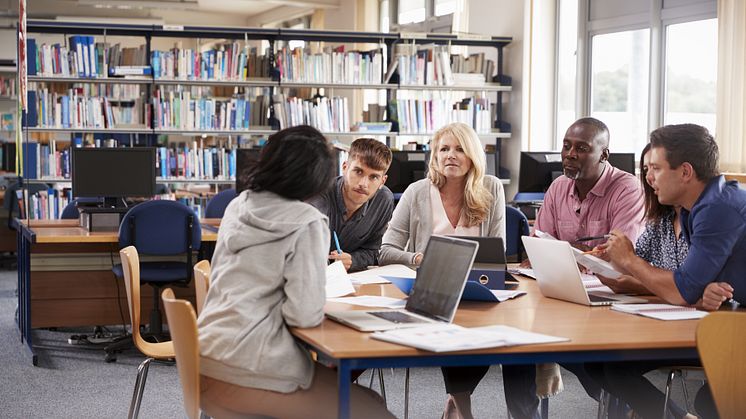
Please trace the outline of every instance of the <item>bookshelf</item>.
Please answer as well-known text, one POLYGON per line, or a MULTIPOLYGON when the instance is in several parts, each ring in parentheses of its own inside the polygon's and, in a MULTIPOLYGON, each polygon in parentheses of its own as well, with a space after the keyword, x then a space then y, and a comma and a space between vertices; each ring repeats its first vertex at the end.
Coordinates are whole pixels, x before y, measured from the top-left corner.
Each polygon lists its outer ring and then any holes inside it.
MULTIPOLYGON (((496 169, 500 167, 501 140, 510 139, 510 124, 504 120, 502 109, 505 94, 512 92, 511 79, 503 73, 503 48, 512 41, 507 37, 468 37, 450 34, 386 33, 226 27, 130 25, 29 20, 27 24, 28 38, 38 36, 37 51, 49 52, 56 58, 40 57, 37 74, 29 74, 29 89, 44 93, 44 117, 26 118, 25 134, 34 141, 59 143, 60 148, 77 137, 116 136, 121 144, 172 147, 204 140, 219 148, 255 145, 284 125, 316 122, 307 110, 322 105, 323 98, 312 104, 308 98, 315 92, 329 98, 332 124, 321 132, 344 145, 361 136, 372 136, 397 149, 413 142, 423 143, 442 123, 452 121, 452 115, 426 125, 420 122, 423 116, 433 118, 423 110, 435 99, 444 110, 460 101, 475 108, 478 101, 487 101, 482 110, 490 114, 482 118, 480 136, 485 145, 493 144, 496 169), (450 60, 450 46, 488 47, 497 49, 497 59, 480 84, 459 84, 447 79, 451 72, 450 64, 445 68, 441 60, 450 60), (440 59, 439 65, 434 57, 429 69, 410 85, 387 77, 388 66, 402 48, 412 50, 411 63, 433 50, 440 59), (289 41, 304 41, 316 55, 312 60, 327 60, 333 67, 332 76, 321 79, 288 77, 289 73, 305 67, 303 52, 288 49, 289 41), (391 132, 351 131, 366 104, 359 96, 380 98, 376 106, 387 114, 385 121, 393 123, 391 132), (70 113, 55 109, 58 103, 74 101, 101 112, 90 121, 61 118, 70 113), (411 102, 407 115, 415 115, 416 127, 405 129, 394 115, 392 104, 411 102), (127 101, 91 92, 110 92, 116 88, 137 91, 131 105, 122 105, 127 101), (118 123, 116 108, 134 105, 135 123, 118 123), (137 73, 125 77, 109 76, 114 67, 137 73), (77 51, 87 42, 91 59, 87 64, 77 51), (234 115, 230 113, 239 108, 257 110, 258 115, 234 115), (135 39, 134 46, 114 44, 120 38, 135 39), (354 44, 368 45, 367 49, 353 50, 337 48, 354 44), (280 120, 286 112, 292 112, 296 122, 280 120), (287 60, 295 56, 301 58, 294 68, 287 60), (374 92, 356 96, 355 92, 374 92)), ((233 179, 161 177, 158 182, 221 185, 232 183, 233 179)), ((70 179, 47 175, 31 182, 66 183, 70 179)))

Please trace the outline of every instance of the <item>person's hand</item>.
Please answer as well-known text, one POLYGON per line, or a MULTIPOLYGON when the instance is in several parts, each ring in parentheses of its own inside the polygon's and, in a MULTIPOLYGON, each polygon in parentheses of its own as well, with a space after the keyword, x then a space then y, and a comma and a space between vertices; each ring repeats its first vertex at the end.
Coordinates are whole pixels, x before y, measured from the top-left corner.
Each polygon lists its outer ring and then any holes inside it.
POLYGON ((730 284, 723 282, 712 282, 706 286, 702 298, 702 308, 708 311, 712 311, 716 310, 727 300, 733 297, 733 289, 730 284))
POLYGON ((602 250, 604 255, 609 258, 608 260, 623 267, 626 266, 626 262, 635 256, 634 244, 619 230, 613 230, 606 242, 596 247, 597 249, 602 250))
POLYGON ((606 277, 596 274, 602 284, 607 286, 616 293, 635 293, 639 294, 650 293, 639 280, 629 275, 622 275, 616 279, 606 277))
POLYGON ((520 262, 519 267, 519 268, 530 269, 532 265, 531 264, 530 260, 527 258, 520 262))
POLYGON ((416 266, 420 266, 421 263, 424 256, 422 253, 417 253, 414 258, 414 265, 416 266))
POLYGON ((337 251, 331 251, 328 257, 331 260, 341 260, 344 266, 346 268, 344 269, 349 271, 350 268, 352 263, 352 259, 351 254, 347 253, 344 253, 344 252, 340 254, 339 255, 337 251))

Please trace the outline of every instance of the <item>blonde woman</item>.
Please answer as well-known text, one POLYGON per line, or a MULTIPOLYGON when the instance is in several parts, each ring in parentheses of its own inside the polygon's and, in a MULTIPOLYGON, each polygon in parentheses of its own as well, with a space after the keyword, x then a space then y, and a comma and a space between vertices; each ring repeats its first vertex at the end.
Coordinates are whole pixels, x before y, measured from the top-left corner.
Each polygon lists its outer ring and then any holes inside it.
MULTIPOLYGON (((476 132, 465 123, 452 123, 438 130, 433 137, 427 178, 411 184, 406 190, 393 212, 393 217, 383 238, 379 259, 381 265, 398 263, 419 266, 428 241, 432 234, 447 235, 505 237, 505 199, 502 185, 497 177, 486 175, 486 157, 476 132)), ((538 400, 535 396, 535 372, 532 366, 503 366, 503 375, 508 407, 513 417, 518 418, 538 417, 538 400)), ((455 417, 472 418, 470 395, 487 371, 488 366, 443 368, 444 380, 449 397, 444 414, 445 418, 455 417)))

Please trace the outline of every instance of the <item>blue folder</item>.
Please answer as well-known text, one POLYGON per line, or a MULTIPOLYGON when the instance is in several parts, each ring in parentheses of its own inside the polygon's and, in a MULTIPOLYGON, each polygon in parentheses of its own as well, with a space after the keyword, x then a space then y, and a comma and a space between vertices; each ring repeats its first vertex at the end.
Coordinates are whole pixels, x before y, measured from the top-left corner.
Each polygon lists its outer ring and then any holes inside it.
MULTIPOLYGON (((499 301, 495 295, 490 290, 490 289, 476 281, 468 280, 464 289, 461 300, 466 301, 474 301, 493 302, 498 303, 499 301)), ((383 276, 403 292, 404 294, 409 295, 416 279, 413 278, 409 278, 389 276, 383 276)))

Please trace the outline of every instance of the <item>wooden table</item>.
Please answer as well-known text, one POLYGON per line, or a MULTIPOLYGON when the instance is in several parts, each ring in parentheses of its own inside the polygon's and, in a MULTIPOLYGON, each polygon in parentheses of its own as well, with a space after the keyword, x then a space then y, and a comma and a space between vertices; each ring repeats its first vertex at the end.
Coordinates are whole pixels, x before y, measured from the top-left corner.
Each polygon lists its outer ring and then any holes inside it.
MULTIPOLYGON (((36 365, 37 357, 34 351, 32 330, 36 328, 84 326, 129 323, 129 314, 127 308, 126 293, 123 283, 115 277, 111 269, 113 264, 119 263, 118 232, 90 232, 80 227, 77 220, 15 220, 17 231, 18 265, 18 324, 22 340, 30 350, 32 362, 36 365)), ((202 219, 202 242, 216 242, 220 219, 202 219)), ((150 287, 143 287, 141 307, 151 307, 153 295, 150 287)), ((193 299, 194 292, 192 286, 188 288, 173 288, 180 297, 193 299)))
MULTIPOLYGON (((320 326, 308 329, 293 329, 292 333, 309 348, 317 352, 321 361, 336 366, 338 370, 339 400, 339 417, 349 418, 350 371, 355 369, 508 364, 530 364, 548 362, 579 362, 697 358, 695 339, 696 320, 666 322, 612 311, 607 307, 589 307, 543 297, 534 280, 522 279, 518 288, 527 291, 527 295, 501 303, 461 302, 454 323, 468 327, 500 324, 535 332, 570 338, 570 342, 497 348, 447 353, 434 353, 371 339, 370 334, 358 332, 341 324, 325 319, 320 326)), ((364 285, 357 294, 401 296, 392 284, 382 285, 364 285)), ((371 309, 338 303, 327 303, 325 309, 329 311, 351 309, 371 309)))

